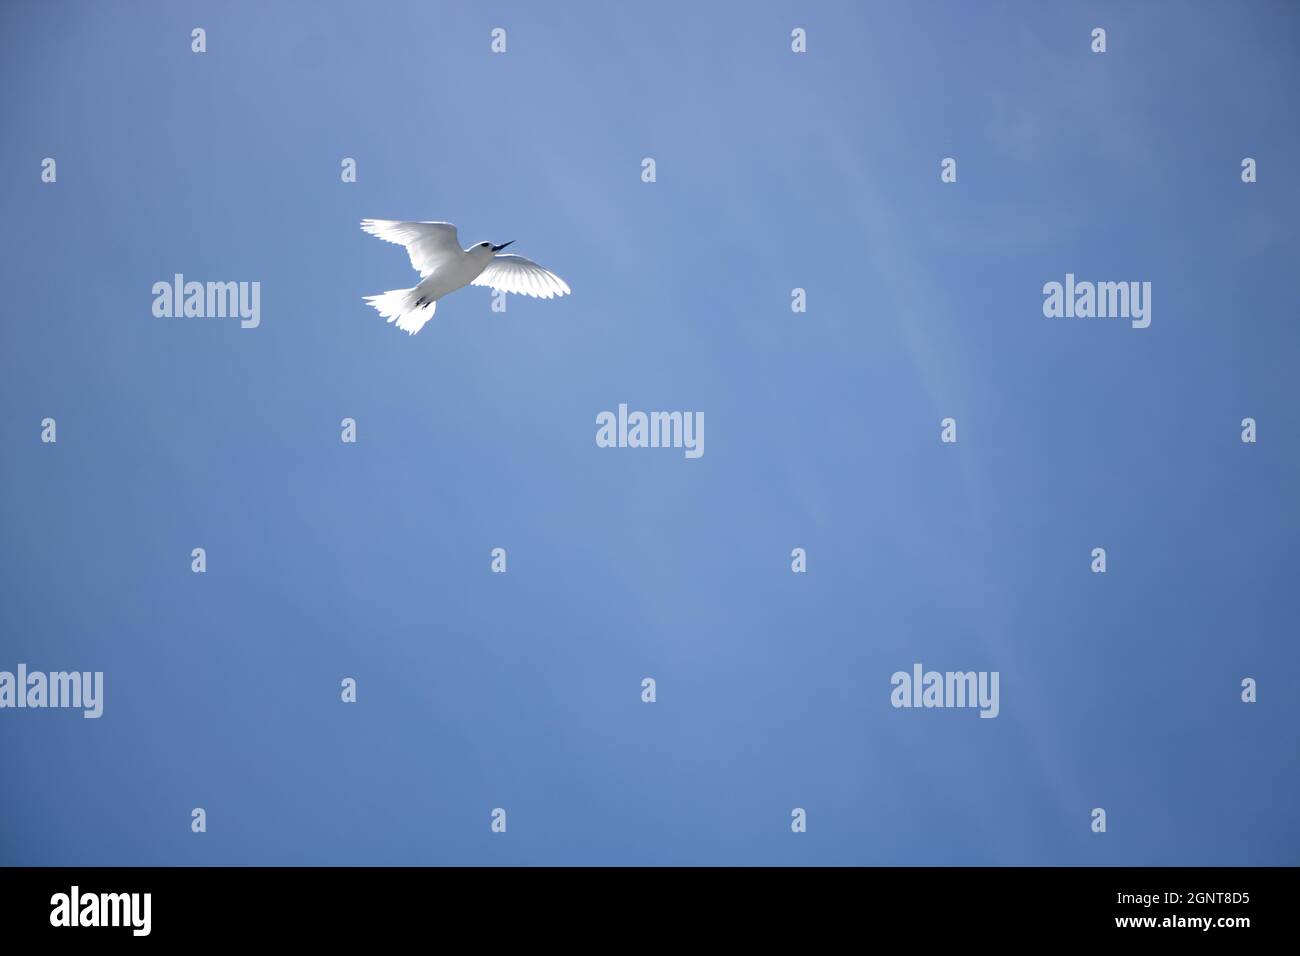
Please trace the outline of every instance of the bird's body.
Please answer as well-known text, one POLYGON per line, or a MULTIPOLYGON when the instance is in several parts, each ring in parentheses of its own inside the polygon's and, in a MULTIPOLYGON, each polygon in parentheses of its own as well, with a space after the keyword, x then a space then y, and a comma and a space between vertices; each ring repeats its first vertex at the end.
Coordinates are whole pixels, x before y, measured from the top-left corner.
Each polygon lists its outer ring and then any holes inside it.
POLYGON ((528 259, 517 255, 497 255, 508 243, 496 245, 483 241, 467 249, 460 249, 455 225, 442 222, 418 222, 366 219, 361 222, 362 229, 371 235, 406 247, 412 266, 420 273, 422 281, 414 288, 389 291, 365 298, 380 314, 413 336, 433 316, 439 299, 467 285, 488 286, 496 290, 545 298, 568 294, 571 290, 561 278, 528 259))
POLYGON ((495 256, 491 249, 480 246, 473 246, 467 250, 463 250, 459 256, 449 257, 446 263, 420 282, 416 287, 416 292, 425 299, 434 301, 469 284, 480 275, 495 256))

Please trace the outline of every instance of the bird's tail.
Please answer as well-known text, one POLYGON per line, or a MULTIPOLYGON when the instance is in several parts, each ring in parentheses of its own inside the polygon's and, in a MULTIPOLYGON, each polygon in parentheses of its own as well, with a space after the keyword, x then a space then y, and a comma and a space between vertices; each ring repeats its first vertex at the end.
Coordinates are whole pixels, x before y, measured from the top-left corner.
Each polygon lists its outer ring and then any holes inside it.
POLYGON ((365 301, 373 307, 390 323, 396 322, 398 328, 412 335, 419 331, 434 315, 437 301, 423 300, 417 288, 385 291, 381 294, 363 297, 365 301))

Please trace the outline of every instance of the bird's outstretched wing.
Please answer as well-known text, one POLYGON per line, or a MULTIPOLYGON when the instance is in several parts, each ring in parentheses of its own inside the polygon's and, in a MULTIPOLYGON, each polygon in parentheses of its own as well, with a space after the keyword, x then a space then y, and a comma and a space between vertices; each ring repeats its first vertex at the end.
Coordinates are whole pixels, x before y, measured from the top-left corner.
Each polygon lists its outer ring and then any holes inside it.
POLYGON ((477 286, 487 286, 497 290, 547 299, 568 294, 572 291, 565 281, 553 273, 527 258, 512 254, 502 254, 494 257, 483 271, 471 284, 477 286))
POLYGON ((366 219, 361 221, 361 228, 366 232, 381 239, 406 247, 412 266, 424 279, 444 263, 461 253, 456 228, 453 224, 442 222, 418 222, 366 219))

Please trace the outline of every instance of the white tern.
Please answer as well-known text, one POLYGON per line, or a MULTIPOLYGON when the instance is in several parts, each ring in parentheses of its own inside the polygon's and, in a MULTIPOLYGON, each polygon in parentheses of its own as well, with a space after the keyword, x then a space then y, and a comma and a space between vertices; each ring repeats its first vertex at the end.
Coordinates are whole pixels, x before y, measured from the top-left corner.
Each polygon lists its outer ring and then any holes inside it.
POLYGON ((459 246, 456 226, 445 222, 421 222, 366 219, 360 223, 364 231, 383 240, 405 246, 412 266, 423 280, 413 288, 388 291, 364 298, 390 323, 396 322, 397 328, 414 335, 433 317, 438 299, 467 285, 486 286, 497 290, 547 299, 571 293, 570 287, 558 276, 525 257, 498 253, 515 240, 497 245, 483 241, 463 250, 459 246))

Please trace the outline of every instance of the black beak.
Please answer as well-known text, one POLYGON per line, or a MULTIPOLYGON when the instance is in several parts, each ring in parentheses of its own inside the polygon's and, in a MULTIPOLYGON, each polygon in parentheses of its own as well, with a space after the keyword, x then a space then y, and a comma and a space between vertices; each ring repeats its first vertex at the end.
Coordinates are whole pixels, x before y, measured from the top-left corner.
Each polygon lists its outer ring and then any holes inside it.
POLYGON ((499 251, 503 249, 512 244, 514 241, 514 239, 503 244, 497 245, 493 245, 491 248, 494 253, 499 251))

